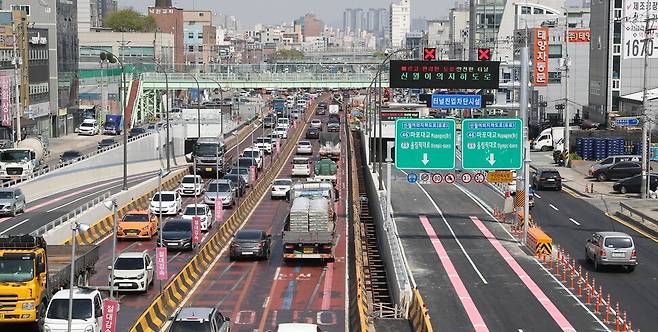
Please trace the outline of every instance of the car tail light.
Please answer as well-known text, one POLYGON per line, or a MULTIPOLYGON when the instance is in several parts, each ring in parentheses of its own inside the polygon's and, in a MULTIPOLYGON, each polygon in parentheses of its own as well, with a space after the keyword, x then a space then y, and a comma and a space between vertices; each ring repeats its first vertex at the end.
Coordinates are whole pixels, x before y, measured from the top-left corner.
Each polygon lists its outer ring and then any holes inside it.
POLYGON ((325 250, 330 250, 332 246, 327 244, 323 245, 322 244, 322 249, 325 250))
POLYGON ((540 177, 539 180, 546 180, 546 178, 544 177, 540 177))
POLYGON ((600 252, 600 257, 606 257, 606 253, 604 249, 601 249, 600 252))
POLYGON ((288 249, 294 249, 295 247, 295 245, 293 244, 289 244, 285 245, 285 248, 288 249))
POLYGON ((631 259, 635 259, 637 256, 636 250, 634 248, 631 253, 631 259))

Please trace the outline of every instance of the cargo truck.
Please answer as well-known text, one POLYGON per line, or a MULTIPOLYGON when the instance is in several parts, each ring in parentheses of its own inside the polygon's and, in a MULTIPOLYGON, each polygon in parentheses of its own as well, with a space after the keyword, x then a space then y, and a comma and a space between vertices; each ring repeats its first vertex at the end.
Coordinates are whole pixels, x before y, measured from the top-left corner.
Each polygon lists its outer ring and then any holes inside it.
POLYGON ((123 126, 122 117, 121 115, 115 115, 109 114, 107 115, 106 116, 105 122, 103 125, 103 134, 120 135, 122 131, 123 126))
MULTIPOLYGON (((564 139, 564 127, 552 127, 543 130, 538 137, 531 142, 531 149, 534 150, 547 151, 552 150, 557 148, 558 142, 564 139)), ((572 126, 569 130, 573 130, 577 128, 572 126)))
POLYGON ((338 166, 336 162, 332 160, 327 158, 323 158, 315 163, 314 172, 315 176, 315 180, 321 181, 325 181, 331 183, 335 186, 338 166))
POLYGON ((24 180, 30 178, 36 172, 45 167, 44 159, 49 153, 48 146, 41 138, 28 138, 19 142, 15 148, 0 150, 0 180, 24 180))
MULTIPOLYGON (((0 323, 34 323, 37 330, 41 330, 49 299, 57 291, 61 288, 68 288, 71 270, 71 245, 47 245, 43 238, 29 235, 13 235, 11 236, 0 236, 0 323)), ((77 285, 86 285, 98 259, 98 247, 94 245, 77 245, 74 263, 74 272, 77 285)))
POLYGON ((332 261, 335 256, 335 239, 336 215, 334 207, 334 202, 337 196, 334 187, 329 183, 312 181, 293 185, 291 190, 292 206, 284 226, 283 237, 284 248, 283 253, 284 260, 310 259, 326 261, 332 261))
MULTIPOLYGON (((233 159, 225 154, 226 150, 223 139, 216 137, 201 137, 196 140, 191 152, 187 157, 188 161, 193 162, 195 167, 197 172, 205 174, 213 177, 217 175, 222 176, 230 169, 233 159)), ((190 173, 194 173, 194 170, 190 168, 190 173)))
POLYGON ((321 132, 319 139, 320 146, 319 150, 319 154, 321 158, 329 158, 333 160, 339 160, 341 151, 340 142, 340 137, 339 133, 331 132, 333 133, 325 132, 321 132))

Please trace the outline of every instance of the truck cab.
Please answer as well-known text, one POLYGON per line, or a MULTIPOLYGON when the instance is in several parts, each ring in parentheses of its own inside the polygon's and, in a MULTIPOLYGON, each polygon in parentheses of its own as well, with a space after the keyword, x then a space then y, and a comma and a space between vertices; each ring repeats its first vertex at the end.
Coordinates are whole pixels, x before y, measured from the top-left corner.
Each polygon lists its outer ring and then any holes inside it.
MULTIPOLYGON (((71 331, 100 332, 103 314, 103 302, 99 291, 94 289, 78 288, 73 288, 73 305, 71 331)), ((63 332, 68 331, 68 310, 70 291, 69 289, 64 289, 57 292, 53 297, 49 303, 44 325, 46 331, 53 332, 63 332)))
POLYGON ((218 171, 220 176, 224 175, 231 164, 225 155, 225 145, 222 139, 217 137, 202 137, 197 139, 196 143, 194 145, 192 153, 192 157, 195 163, 197 172, 209 174, 214 176, 218 171))

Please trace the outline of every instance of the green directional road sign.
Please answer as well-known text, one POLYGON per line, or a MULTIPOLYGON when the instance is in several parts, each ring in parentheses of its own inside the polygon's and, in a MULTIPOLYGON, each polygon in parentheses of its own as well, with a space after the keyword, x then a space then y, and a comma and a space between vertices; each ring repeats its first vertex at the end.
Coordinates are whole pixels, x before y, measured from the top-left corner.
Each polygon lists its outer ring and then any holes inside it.
POLYGON ((523 145, 522 136, 522 121, 519 119, 464 119, 462 123, 461 146, 463 169, 474 170, 505 170, 520 169, 522 166, 522 151, 523 145))
POLYGON ((441 170, 454 169, 455 165, 456 138, 455 129, 455 121, 452 119, 397 119, 396 124, 395 155, 395 164, 398 169, 416 169, 441 170))

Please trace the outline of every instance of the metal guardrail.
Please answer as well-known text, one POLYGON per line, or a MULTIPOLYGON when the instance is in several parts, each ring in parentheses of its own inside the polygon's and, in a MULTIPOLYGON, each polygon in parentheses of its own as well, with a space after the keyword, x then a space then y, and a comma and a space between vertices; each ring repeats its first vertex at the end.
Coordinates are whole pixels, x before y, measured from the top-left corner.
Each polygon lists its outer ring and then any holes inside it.
MULTIPOLYGON (((26 178, 18 179, 2 182, 1 187, 10 187, 18 184, 27 182, 32 181, 42 176, 64 167, 70 166, 75 164, 80 161, 88 159, 97 155, 122 146, 122 142, 118 142, 113 145, 100 149, 79 157, 71 161, 59 163, 53 167, 48 167, 48 166, 40 168, 38 171, 33 173, 26 178)), ((145 133, 128 139, 128 143, 132 142, 147 136, 154 134, 151 132, 149 133, 145 133)))
MULTIPOLYGON (((326 82, 365 82, 370 83, 374 75, 374 72, 351 73, 316 73, 310 72, 276 73, 260 72, 252 73, 206 73, 198 75, 199 85, 204 88, 213 87, 217 87, 215 82, 203 78, 208 77, 221 82, 241 81, 258 82, 313 82, 317 81, 326 82)), ((168 77, 170 85, 181 82, 192 84, 196 85, 194 79, 187 74, 177 73, 170 73, 168 77)), ((145 86, 155 83, 161 83, 165 82, 165 78, 163 74, 153 73, 143 73, 141 79, 145 86)), ((387 75, 382 75, 382 83, 388 83, 387 75)))
MULTIPOLYGON (((635 215, 641 218, 642 222, 647 221, 648 221, 654 224, 658 225, 658 220, 645 214, 642 212, 632 207, 631 207, 623 202, 619 202, 620 207, 620 211, 623 215, 625 209, 627 211, 630 217, 632 217, 635 215)), ((658 201, 656 205, 658 206, 658 201)))
POLYGON ((108 191, 83 205, 80 205, 79 207, 63 216, 60 217, 43 226, 32 232, 30 234, 34 236, 41 236, 45 234, 49 231, 69 221, 73 218, 79 215, 88 210, 92 207, 102 202, 110 197, 111 193, 108 191))

